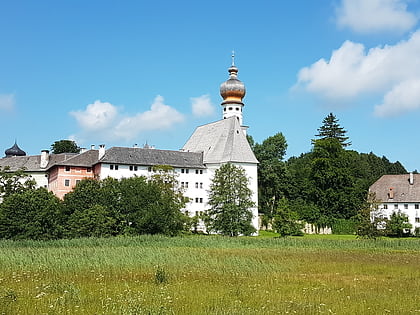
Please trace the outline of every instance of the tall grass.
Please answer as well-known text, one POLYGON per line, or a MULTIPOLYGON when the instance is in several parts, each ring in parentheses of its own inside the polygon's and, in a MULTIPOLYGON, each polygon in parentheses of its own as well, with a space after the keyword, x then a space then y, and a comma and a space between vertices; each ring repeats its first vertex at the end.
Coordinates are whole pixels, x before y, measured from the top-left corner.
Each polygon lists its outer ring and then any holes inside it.
POLYGON ((420 272, 420 239, 401 239, 359 240, 352 238, 331 238, 311 237, 289 238, 228 238, 212 236, 170 238, 161 236, 142 236, 138 237, 97 238, 40 242, 32 241, 0 241, 0 314, 278 314, 294 313, 301 314, 405 314, 419 312, 420 272))

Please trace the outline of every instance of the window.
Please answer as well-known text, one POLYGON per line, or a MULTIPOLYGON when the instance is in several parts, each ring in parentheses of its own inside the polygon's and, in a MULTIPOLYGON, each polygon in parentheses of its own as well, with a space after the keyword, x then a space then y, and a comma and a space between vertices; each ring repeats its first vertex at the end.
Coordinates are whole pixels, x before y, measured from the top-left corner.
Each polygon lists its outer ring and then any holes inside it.
POLYGON ((76 185, 80 183, 81 180, 79 179, 76 180, 76 185))
POLYGON ((388 205, 386 204, 384 204, 383 207, 383 209, 388 209, 388 205))
POLYGON ((114 165, 111 164, 110 166, 110 170, 113 170, 114 169, 114 165))
POLYGON ((406 209, 408 209, 408 204, 404 204, 404 209, 408 210, 406 209))
POLYGON ((115 165, 114 169, 115 167, 115 170, 118 170, 118 165, 115 165))
POLYGON ((198 174, 199 174, 199 170, 195 170, 195 173, 198 174))
POLYGON ((415 204, 415 209, 419 209, 419 204, 415 204))
POLYGON ((189 169, 185 169, 185 173, 188 174, 189 173, 189 169))
POLYGON ((420 223, 420 217, 416 217, 415 219, 415 223, 420 223))
POLYGON ((181 173, 184 173, 185 171, 185 169, 181 169, 181 173))
POLYGON ((239 109, 240 108, 236 107, 236 111, 239 111, 239 109))
POLYGON ((234 108, 230 107, 227 109, 231 110, 234 108))
POLYGON ((203 183, 200 183, 200 189, 203 189, 203 183))
POLYGON ((199 198, 199 202, 202 203, 203 203, 203 198, 199 198))
POLYGON ((198 188, 199 187, 199 183, 197 181, 195 184, 195 188, 198 188))
POLYGON ((397 210, 398 210, 398 204, 394 204, 394 209, 397 210))
POLYGON ((64 184, 66 187, 70 186, 70 180, 69 179, 65 179, 64 184))
POLYGON ((203 174, 203 170, 200 170, 200 174, 203 174))
POLYGON ((198 203, 199 202, 199 198, 195 198, 195 202, 198 203))
POLYGON ((131 164, 129 167, 130 172, 131 171, 133 171, 133 166, 131 164))
POLYGON ((185 188, 188 188, 188 182, 185 182, 185 188))
POLYGON ((86 171, 89 172, 93 171, 92 170, 92 168, 88 167, 86 171))
POLYGON ((70 172, 71 169, 70 166, 65 166, 65 170, 66 172, 70 172))

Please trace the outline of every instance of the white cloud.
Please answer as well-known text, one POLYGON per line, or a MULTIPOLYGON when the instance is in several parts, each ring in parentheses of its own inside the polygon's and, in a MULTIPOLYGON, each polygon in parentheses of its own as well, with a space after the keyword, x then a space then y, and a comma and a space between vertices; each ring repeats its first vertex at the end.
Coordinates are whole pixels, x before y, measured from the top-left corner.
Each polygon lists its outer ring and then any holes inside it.
POLYGON ((0 110, 10 111, 13 110, 13 109, 15 105, 15 98, 14 94, 0 94, 0 110))
POLYGON ((150 110, 131 116, 125 115, 121 113, 121 109, 107 102, 96 101, 92 104, 88 105, 85 110, 82 110, 70 112, 70 115, 74 117, 82 129, 80 134, 72 136, 76 138, 87 138, 82 134, 98 137, 102 140, 131 140, 138 136, 142 131, 167 129, 184 120, 184 116, 172 107, 165 105, 163 97, 158 95, 151 106, 150 110))
POLYGON ((215 109, 211 102, 210 97, 208 94, 197 97, 191 97, 190 99, 192 107, 192 112, 194 116, 199 117, 211 116, 215 113, 215 109))
POLYGON ((184 116, 172 107, 164 104, 164 99, 162 96, 158 95, 151 106, 151 109, 145 112, 136 115, 132 117, 125 117, 115 126, 115 134, 117 138, 132 139, 137 136, 140 132, 150 130, 162 130, 170 128, 174 125, 183 121, 184 120, 184 116))
POLYGON ((384 96, 384 99, 382 104, 375 106, 374 115, 381 117, 386 117, 393 116, 407 112, 416 109, 420 108, 420 77, 419 79, 415 79, 404 81, 397 85, 390 91, 384 96))
POLYGON ((301 69, 298 74, 298 81, 294 88, 302 88, 332 103, 346 102, 362 96, 381 95, 383 96, 404 81, 420 79, 420 31, 416 31, 408 40, 400 42, 392 46, 376 47, 366 51, 364 45, 348 41, 344 42, 341 47, 333 52, 329 60, 321 59, 310 66, 301 69))
POLYGON ((385 32, 404 32, 409 30, 417 24, 418 18, 414 14, 407 11, 407 0, 342 0, 341 5, 336 9, 337 17, 337 24, 341 27, 347 27, 356 32, 362 33, 385 32))
POLYGON ((113 105, 107 102, 103 102, 96 100, 93 104, 89 104, 86 108, 86 110, 82 110, 70 112, 70 115, 74 117, 82 128, 89 131, 99 131, 110 127, 115 120, 118 114, 118 109, 113 105))

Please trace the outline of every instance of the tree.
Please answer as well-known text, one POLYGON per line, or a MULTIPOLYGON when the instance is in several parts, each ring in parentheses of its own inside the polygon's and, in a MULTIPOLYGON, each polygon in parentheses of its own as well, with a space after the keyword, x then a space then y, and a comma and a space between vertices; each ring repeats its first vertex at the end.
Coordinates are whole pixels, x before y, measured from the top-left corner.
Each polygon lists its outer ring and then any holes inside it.
POLYGON ((241 234, 246 235, 250 235, 256 231, 251 224, 253 215, 251 209, 255 204, 252 200, 252 192, 248 186, 249 181, 243 168, 234 165, 230 163, 226 163, 216 170, 214 177, 210 186, 209 199, 208 203, 210 207, 206 212, 207 217, 205 221, 208 230, 230 236, 237 236, 241 234))
POLYGON ((9 196, 16 193, 20 193, 27 190, 35 188, 35 181, 30 175, 26 174, 24 169, 20 169, 16 171, 10 171, 10 167, 3 167, 3 170, 0 166, 0 200, 9 196))
POLYGON ((297 235, 301 236, 303 234, 302 230, 304 226, 303 222, 299 222, 298 214, 291 209, 289 203, 286 198, 282 198, 279 203, 278 207, 274 216, 273 225, 274 230, 282 236, 297 235))
POLYGON ((259 204, 260 208, 259 211, 263 213, 271 219, 277 206, 278 201, 284 196, 285 185, 287 185, 285 163, 283 162, 283 158, 286 152, 287 145, 286 140, 282 133, 278 133, 273 136, 271 136, 266 139, 260 144, 254 144, 253 146, 254 152, 259 162, 258 173, 259 204))
POLYGON ((60 141, 55 141, 51 146, 51 150, 53 154, 66 153, 79 153, 80 151, 80 147, 78 147, 75 141, 71 140, 58 140, 60 141))
POLYGON ((356 228, 356 234, 358 238, 375 239, 383 235, 383 231, 380 226, 383 221, 379 218, 378 211, 378 202, 374 194, 370 193, 365 204, 361 208, 356 216, 357 227, 356 228))
POLYGON ((48 192, 45 188, 37 188, 39 189, 28 190, 6 197, 0 205, 0 238, 15 239, 30 239, 43 240, 59 238, 62 234, 62 228, 60 224, 61 214, 61 205, 60 201, 52 192, 48 192))
POLYGON ((350 138, 346 136, 346 130, 340 126, 339 121, 333 114, 334 113, 331 113, 325 117, 323 121, 323 125, 318 129, 318 134, 315 136, 320 138, 321 139, 326 139, 333 138, 338 140, 342 147, 346 147, 352 144, 351 143, 346 141, 350 138))
POLYGON ((114 216, 110 215, 107 207, 97 204, 89 208, 85 209, 78 210, 70 215, 69 219, 67 223, 68 235, 70 237, 104 237, 111 236, 115 235, 116 220, 114 216))
POLYGON ((412 226, 408 221, 408 216, 402 212, 398 211, 399 212, 393 212, 390 217, 386 222, 385 229, 385 235, 392 237, 405 237, 410 235, 410 230, 412 226))

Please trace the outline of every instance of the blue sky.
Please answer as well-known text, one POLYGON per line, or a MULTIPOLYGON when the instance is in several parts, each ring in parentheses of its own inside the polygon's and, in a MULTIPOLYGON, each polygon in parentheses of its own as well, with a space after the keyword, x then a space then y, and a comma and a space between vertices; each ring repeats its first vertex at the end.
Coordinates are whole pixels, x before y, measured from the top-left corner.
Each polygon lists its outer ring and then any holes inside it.
POLYGON ((49 1, 0 1, 0 122, 1 126, 0 149, 4 150, 12 146, 15 140, 29 154, 37 154, 58 139, 74 139, 80 146, 89 148, 91 144, 111 146, 153 145, 159 149, 180 149, 197 126, 218 120, 222 116, 219 85, 228 78, 227 70, 231 63, 231 51, 235 50, 235 62, 239 70, 238 77, 245 83, 247 94, 244 100, 244 123, 249 126, 249 133, 258 143, 280 131, 284 134, 288 143, 287 157, 311 151, 311 141, 328 113, 333 112, 347 131, 354 150, 384 155, 392 161, 398 160, 409 170, 420 169, 420 139, 418 129, 420 117, 420 0, 394 0, 192 1, 103 1, 49 1))

